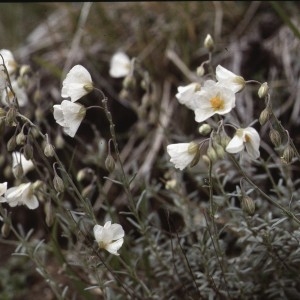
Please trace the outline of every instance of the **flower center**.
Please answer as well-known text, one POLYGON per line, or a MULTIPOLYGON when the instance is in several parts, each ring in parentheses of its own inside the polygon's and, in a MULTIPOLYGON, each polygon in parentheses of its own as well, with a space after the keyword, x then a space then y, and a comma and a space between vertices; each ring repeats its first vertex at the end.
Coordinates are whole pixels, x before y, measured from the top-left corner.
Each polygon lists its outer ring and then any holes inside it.
POLYGON ((245 137, 244 138, 246 143, 250 142, 251 141, 251 137, 250 139, 249 135, 245 134, 245 137))
POLYGON ((213 109, 215 111, 224 109, 224 100, 218 95, 210 99, 211 106, 213 109))

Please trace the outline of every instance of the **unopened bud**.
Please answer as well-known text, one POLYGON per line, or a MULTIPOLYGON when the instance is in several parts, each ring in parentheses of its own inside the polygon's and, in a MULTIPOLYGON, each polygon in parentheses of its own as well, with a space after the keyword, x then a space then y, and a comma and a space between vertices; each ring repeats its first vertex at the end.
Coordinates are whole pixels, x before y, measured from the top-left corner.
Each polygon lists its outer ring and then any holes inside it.
POLYGON ((228 134, 222 134, 220 138, 220 144, 225 150, 230 141, 231 140, 229 136, 226 135, 228 134))
POLYGON ((215 142, 214 147, 215 151, 217 155, 217 157, 221 159, 224 158, 225 154, 224 148, 219 144, 216 144, 215 142))
POLYGON ((28 160, 31 160, 33 157, 33 148, 31 144, 27 143, 23 148, 24 157, 28 160))
POLYGON ((7 145, 7 149, 9 152, 14 151, 17 145, 16 140, 16 136, 14 135, 8 140, 7 145))
POLYGON ((294 150, 290 144, 289 143, 285 149, 284 148, 283 154, 281 158, 282 162, 288 164, 291 162, 295 155, 295 151, 294 150))
POLYGON ((11 230, 11 224, 8 222, 4 222, 1 228, 1 234, 3 238, 7 238, 8 237, 11 230))
POLYGON ((47 157, 53 157, 55 153, 55 151, 53 145, 49 143, 47 143, 44 149, 44 155, 47 157))
POLYGON ((115 168, 115 163, 114 159, 111 154, 108 154, 108 155, 105 160, 105 165, 106 169, 110 172, 113 172, 115 168))
POLYGON ((206 123, 202 124, 199 128, 199 133, 204 136, 207 136, 209 133, 210 135, 210 133, 212 129, 210 125, 206 123))
POLYGON ((65 189, 64 183, 62 179, 57 174, 54 176, 53 183, 54 187, 57 192, 59 193, 63 193, 65 189))
POLYGON ((17 115, 16 109, 15 107, 11 107, 8 111, 5 118, 6 124, 8 126, 13 126, 17 123, 15 123, 16 117, 16 113, 17 115))
POLYGON ((203 161, 208 165, 212 164, 211 163, 211 160, 210 159, 207 155, 203 155, 202 158, 203 161))
POLYGON ((16 179, 21 179, 23 177, 24 173, 23 168, 21 163, 20 163, 16 165, 15 165, 12 170, 13 174, 16 179))
POLYGON ((16 144, 19 145, 24 145, 26 141, 26 137, 22 131, 18 134, 17 133, 16 140, 16 144))
POLYGON ((272 113, 270 109, 271 108, 266 107, 260 114, 259 119, 260 124, 263 125, 268 121, 272 113))
POLYGON ((252 216, 254 214, 255 210, 255 203, 251 197, 245 195, 245 196, 242 197, 242 207, 243 211, 252 216))
POLYGON ((259 98, 263 98, 267 95, 269 90, 268 83, 266 82, 264 82, 260 87, 258 91, 258 94, 259 98))
POLYGON ((214 42, 210 34, 207 34, 207 35, 204 41, 204 47, 210 52, 212 52, 214 48, 214 42))
POLYGON ((280 146, 282 141, 281 136, 279 132, 273 128, 272 127, 269 133, 269 136, 272 143, 275 147, 279 147, 280 146))
POLYGON ((133 76, 130 74, 126 76, 123 81, 123 87, 127 90, 134 89, 136 85, 136 81, 134 77, 135 76, 133 76))
POLYGON ((201 66, 197 67, 196 72, 197 76, 201 77, 205 74, 205 70, 203 66, 204 65, 199 65, 201 66))
POLYGON ((215 150, 212 146, 209 146, 207 151, 207 155, 212 162, 215 162, 218 158, 218 156, 215 150))

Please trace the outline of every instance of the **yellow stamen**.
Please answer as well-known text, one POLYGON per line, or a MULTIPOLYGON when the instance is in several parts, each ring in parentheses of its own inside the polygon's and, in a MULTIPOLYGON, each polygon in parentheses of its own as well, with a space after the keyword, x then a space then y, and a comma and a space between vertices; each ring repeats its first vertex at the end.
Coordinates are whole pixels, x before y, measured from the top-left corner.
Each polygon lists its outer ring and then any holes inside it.
POLYGON ((224 100, 218 95, 210 99, 211 106, 213 109, 215 111, 224 109, 224 100))
POLYGON ((245 134, 245 141, 246 143, 251 141, 251 137, 250 139, 249 135, 245 134))

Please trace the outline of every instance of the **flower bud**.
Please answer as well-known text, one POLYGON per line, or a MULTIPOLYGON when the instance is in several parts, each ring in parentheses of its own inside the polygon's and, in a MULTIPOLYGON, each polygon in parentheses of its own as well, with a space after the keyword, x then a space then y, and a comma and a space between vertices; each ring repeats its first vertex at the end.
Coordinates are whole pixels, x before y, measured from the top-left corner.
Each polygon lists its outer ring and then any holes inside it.
POLYGON ((220 144, 214 143, 214 147, 216 154, 218 158, 223 159, 225 155, 225 151, 224 149, 220 144))
POLYGON ((197 76, 201 77, 205 74, 205 70, 203 66, 204 65, 199 65, 201 66, 197 67, 196 72, 197 76))
POLYGON ((17 112, 15 107, 11 107, 8 111, 6 115, 5 120, 7 126, 13 126, 17 123, 15 123, 16 117, 17 112))
POLYGON ((212 52, 214 48, 214 42, 210 34, 207 34, 207 35, 204 41, 204 47, 210 52, 212 52))
POLYGON ((16 136, 14 135, 8 140, 7 145, 7 149, 9 152, 14 151, 17 145, 16 140, 16 136))
POLYGON ((199 133, 204 136, 206 136, 210 133, 212 129, 210 125, 206 123, 202 124, 199 128, 199 133))
POLYGON ((269 134, 270 139, 272 143, 275 147, 279 147, 281 145, 282 141, 281 136, 279 132, 273 128, 271 128, 269 134))
POLYGON ((207 155, 212 162, 215 162, 218 158, 218 156, 215 150, 212 146, 209 146, 207 151, 207 155))
POLYGON ((11 224, 8 222, 4 222, 1 228, 1 234, 3 238, 7 238, 9 235, 11 228, 11 224))
POLYGON ((108 155, 105 160, 105 165, 106 169, 110 172, 113 172, 115 168, 115 161, 111 154, 108 154, 108 155))
POLYGON ((259 98, 263 98, 267 95, 269 90, 268 83, 266 82, 264 82, 260 87, 258 91, 258 94, 259 98))
POLYGON ((211 160, 210 159, 207 155, 203 155, 202 158, 203 161, 208 165, 212 164, 211 163, 211 160))
POLYGON ((44 149, 44 155, 47 157, 53 157, 55 153, 54 146, 52 144, 48 143, 47 143, 44 149))
POLYGON ((28 143, 24 146, 23 151, 24 156, 27 160, 31 160, 33 157, 33 148, 31 144, 28 143))
POLYGON ((15 178, 17 179, 21 179, 23 177, 24 173, 23 169, 22 164, 18 163, 20 164, 17 164, 17 165, 13 167, 12 171, 15 178))
POLYGON ((260 114, 259 119, 260 124, 263 125, 268 121, 272 113, 271 112, 270 108, 266 107, 260 114))
POLYGON ((19 145, 24 145, 26 141, 26 137, 22 131, 18 134, 17 133, 16 140, 16 144, 19 145))
POLYGON ((124 89, 128 90, 133 89, 134 89, 136 85, 136 81, 134 77, 135 76, 133 76, 129 74, 129 75, 126 76, 123 81, 123 85, 124 89))
POLYGON ((57 192, 59 193, 63 193, 65 188, 63 180, 56 174, 54 177, 53 182, 54 187, 57 192))
POLYGON ((246 196, 246 195, 242 197, 242 207, 243 211, 252 216, 254 214, 255 210, 255 204, 252 198, 248 196, 246 196))
POLYGON ((281 158, 282 162, 288 164, 291 162, 295 155, 295 151, 294 150, 290 144, 289 143, 285 149, 284 148, 283 154, 281 158))

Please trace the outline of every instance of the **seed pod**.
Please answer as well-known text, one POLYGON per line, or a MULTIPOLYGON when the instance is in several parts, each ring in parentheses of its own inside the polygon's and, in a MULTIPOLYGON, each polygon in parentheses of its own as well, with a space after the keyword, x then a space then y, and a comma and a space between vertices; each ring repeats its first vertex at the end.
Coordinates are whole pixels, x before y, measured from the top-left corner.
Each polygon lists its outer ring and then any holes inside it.
POLYGON ((16 140, 16 136, 14 135, 8 140, 7 145, 7 149, 9 152, 14 151, 17 145, 16 140))
POLYGON ((52 144, 48 143, 47 143, 44 149, 44 155, 47 157, 53 157, 55 153, 54 146, 52 144))
POLYGON ((263 125, 270 119, 271 113, 270 108, 267 108, 267 107, 260 113, 259 120, 260 124, 263 125))
POLYGON ((108 155, 105 160, 105 165, 106 169, 110 172, 113 172, 115 168, 115 161, 111 154, 108 154, 108 155))
POLYGON ((33 157, 33 148, 31 144, 27 143, 24 147, 23 150, 24 156, 27 160, 31 160, 33 157))
POLYGON ((24 145, 26 141, 26 137, 22 131, 18 134, 17 133, 16 140, 16 144, 19 145, 24 145))
POLYGON ((15 107, 11 107, 8 111, 6 115, 5 120, 7 126, 13 126, 17 123, 15 123, 16 117, 16 113, 17 115, 16 109, 15 107))
POLYGON ((295 155, 295 151, 294 150, 290 144, 289 143, 285 149, 284 148, 283 154, 281 158, 283 163, 289 164, 291 162, 295 155))
POLYGON ((282 141, 281 136, 279 132, 273 128, 272 127, 269 133, 269 136, 272 143, 275 147, 279 147, 280 146, 282 141))

